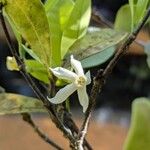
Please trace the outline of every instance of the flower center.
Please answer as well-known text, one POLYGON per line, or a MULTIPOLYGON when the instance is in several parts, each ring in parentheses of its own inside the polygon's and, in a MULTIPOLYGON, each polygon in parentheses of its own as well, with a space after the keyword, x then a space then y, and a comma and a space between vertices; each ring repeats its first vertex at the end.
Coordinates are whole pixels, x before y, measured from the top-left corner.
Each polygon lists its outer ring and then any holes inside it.
POLYGON ((75 80, 75 84, 78 86, 76 87, 83 87, 86 83, 86 78, 82 76, 80 76, 75 80))

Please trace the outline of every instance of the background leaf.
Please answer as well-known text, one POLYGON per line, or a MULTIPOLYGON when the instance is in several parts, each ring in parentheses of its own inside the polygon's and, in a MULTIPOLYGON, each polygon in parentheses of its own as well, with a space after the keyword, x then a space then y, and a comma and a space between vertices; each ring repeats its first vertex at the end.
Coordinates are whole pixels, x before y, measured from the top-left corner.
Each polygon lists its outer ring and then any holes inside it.
POLYGON ((129 4, 124 5, 118 10, 115 21, 115 28, 120 30, 129 31, 127 32, 133 31, 133 29, 137 26, 144 16, 147 9, 150 3, 150 0, 129 0, 129 4))
POLYGON ((68 56, 66 57, 66 61, 64 66, 66 66, 70 63, 68 63, 70 60, 70 55, 73 54, 76 59, 80 60, 84 68, 95 67, 93 66, 99 65, 105 62, 106 61, 114 54, 115 50, 115 45, 122 41, 127 35, 127 33, 119 32, 117 32, 111 29, 105 29, 93 28, 89 28, 89 30, 85 36, 81 39, 76 42, 70 49, 68 56))
POLYGON ((0 115, 10 114, 14 114, 30 112, 46 112, 46 110, 43 105, 42 102, 37 99, 29 97, 16 94, 8 93, 0 93, 0 115))
POLYGON ((17 30, 21 35, 27 42, 31 47, 31 48, 45 65, 48 67, 49 66, 51 66, 51 61, 54 60, 56 59, 54 57, 53 59, 51 53, 50 40, 49 27, 45 11, 43 6, 40 0, 31 0, 33 1, 27 0, 14 0, 16 1, 10 0, 6 0, 5 11, 7 15, 13 22, 17 30))
POLYGON ((150 99, 146 98, 136 98, 132 104, 132 113, 131 124, 127 138, 124 146, 124 150, 149 150, 150 148, 150 99))
POLYGON ((123 31, 128 31, 129 33, 132 29, 132 25, 131 14, 130 7, 127 3, 126 5, 123 5, 118 11, 116 16, 115 23, 114 25, 115 29, 123 31))
POLYGON ((143 42, 140 44, 144 47, 144 51, 147 56, 147 63, 150 70, 150 42, 145 43, 147 42, 143 42))

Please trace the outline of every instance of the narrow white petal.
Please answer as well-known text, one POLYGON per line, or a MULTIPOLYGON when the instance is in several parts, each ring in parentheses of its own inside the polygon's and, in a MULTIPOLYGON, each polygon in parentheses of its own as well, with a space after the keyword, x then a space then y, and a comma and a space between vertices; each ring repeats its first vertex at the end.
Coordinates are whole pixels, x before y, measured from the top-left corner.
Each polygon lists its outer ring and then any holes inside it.
POLYGON ((91 75, 89 70, 85 75, 87 79, 86 85, 90 84, 91 82, 91 75))
POLYGON ((77 74, 77 75, 82 76, 84 75, 84 72, 82 67, 81 62, 75 59, 74 58, 72 54, 71 56, 71 65, 73 69, 74 69, 77 74))
POLYGON ((58 78, 67 80, 74 81, 77 76, 75 73, 66 69, 61 67, 59 67, 52 69, 51 67, 50 69, 57 78, 58 76, 58 78))
POLYGON ((76 90, 76 86, 72 83, 73 84, 70 84, 61 89, 56 93, 55 97, 51 98, 48 98, 49 101, 54 104, 58 104, 63 102, 76 90))
POLYGON ((80 103, 83 108, 83 112, 85 113, 88 107, 89 103, 89 99, 88 95, 86 91, 86 86, 82 87, 84 88, 80 88, 77 90, 78 94, 79 101, 80 103))

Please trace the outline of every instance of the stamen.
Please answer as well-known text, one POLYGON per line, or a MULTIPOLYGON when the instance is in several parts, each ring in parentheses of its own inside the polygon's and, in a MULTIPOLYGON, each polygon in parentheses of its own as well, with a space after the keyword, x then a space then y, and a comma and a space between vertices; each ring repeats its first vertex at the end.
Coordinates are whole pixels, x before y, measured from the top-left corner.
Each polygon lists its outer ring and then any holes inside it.
POLYGON ((86 78, 82 76, 81 76, 77 78, 75 82, 76 86, 79 87, 83 87, 86 83, 86 78))

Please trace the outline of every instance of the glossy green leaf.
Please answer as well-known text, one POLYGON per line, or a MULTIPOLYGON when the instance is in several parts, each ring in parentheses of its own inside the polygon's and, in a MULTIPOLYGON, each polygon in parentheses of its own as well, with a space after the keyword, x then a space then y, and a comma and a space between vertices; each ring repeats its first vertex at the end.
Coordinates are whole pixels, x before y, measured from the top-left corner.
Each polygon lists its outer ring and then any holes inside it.
POLYGON ((13 22, 17 30, 21 35, 27 42, 31 47, 31 48, 36 54, 40 59, 47 67, 52 65, 51 61, 54 59, 51 54, 50 40, 49 27, 48 22, 44 8, 40 0, 31 0, 33 1, 27 0, 6 0, 5 11, 7 15, 13 22))
POLYGON ((141 20, 143 18, 147 8, 149 6, 150 0, 129 0, 129 4, 131 13, 131 30, 132 28, 131 32, 134 28, 134 27, 138 26, 137 25, 141 20))
MULTIPOLYGON (((29 60, 25 60, 26 69, 28 73, 29 73, 35 78, 45 83, 49 83, 49 80, 47 71, 44 65, 35 60, 31 60, 27 59, 29 60)), ((6 60, 7 69, 11 71, 19 71, 19 68, 14 57, 12 57, 8 56, 6 60)))
POLYGON ((76 59, 80 60, 84 68, 87 68, 96 66, 101 64, 105 62, 114 54, 115 50, 115 45, 122 41, 127 35, 127 33, 119 32, 117 32, 111 29, 104 29, 94 28, 90 28, 90 29, 84 37, 76 42, 71 48, 69 52, 71 53, 66 57, 65 67, 66 66, 70 63, 67 62, 70 60, 70 55, 73 54, 76 59))
POLYGON ((147 8, 150 1, 150 0, 138 0, 136 4, 136 8, 134 16, 135 17, 135 21, 134 24, 137 25, 141 20, 143 18, 147 8))
POLYGON ((46 69, 44 65, 43 65, 37 61, 33 60, 27 60, 25 61, 27 72, 29 73, 34 77, 39 80, 43 82, 48 84, 49 82, 48 74, 46 69))
POLYGON ((31 97, 23 96, 18 94, 6 93, 0 93, 0 115, 11 114, 25 113, 30 112, 46 112, 46 110, 43 105, 42 102, 37 99, 31 97))
POLYGON ((136 98, 132 104, 132 114, 131 123, 128 135, 126 141, 125 140, 124 150, 149 150, 150 148, 150 99, 146 98, 136 98))
POLYGON ((135 9, 134 4, 134 0, 129 0, 129 4, 131 12, 131 30, 133 30, 134 26, 134 13, 135 9))
POLYGON ((55 55, 55 62, 53 62, 53 67, 58 66, 60 66, 61 62, 61 46, 62 30, 64 25, 65 25, 69 18, 69 16, 73 8, 74 4, 72 1, 73 0, 57 0, 53 1, 51 0, 47 0, 45 6, 46 13, 48 18, 50 28, 51 40, 51 46, 54 53, 51 55, 55 55), (67 9, 67 14, 66 12, 67 9))
POLYGON ((128 31, 129 33, 132 29, 132 26, 131 13, 130 7, 127 3, 126 5, 123 5, 118 11, 116 17, 114 27, 115 25, 115 29, 123 31, 128 31))
POLYGON ((87 30, 89 24, 91 12, 91 0, 76 0, 75 3, 74 7, 68 20, 67 24, 64 26, 62 39, 61 44, 61 58, 64 58, 65 55, 69 49, 75 42, 75 41, 79 39, 83 36, 84 36, 87 30))

